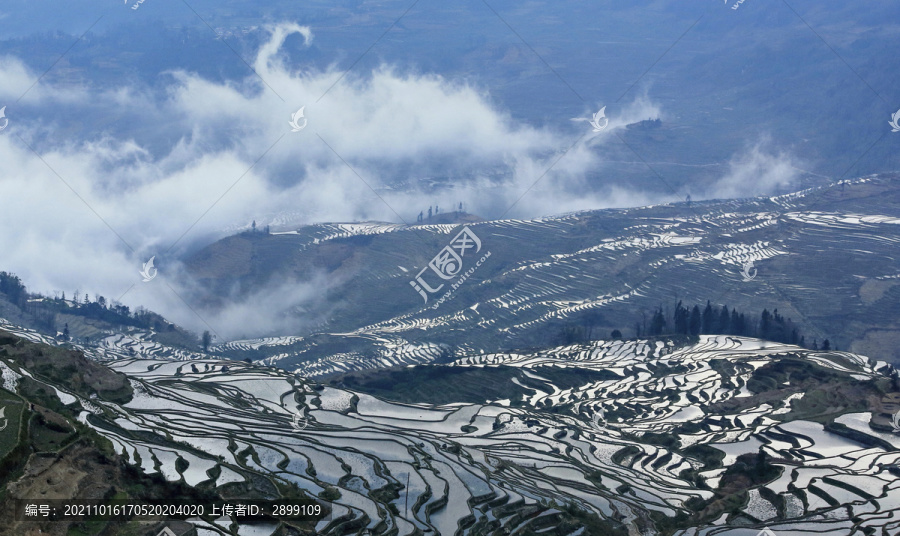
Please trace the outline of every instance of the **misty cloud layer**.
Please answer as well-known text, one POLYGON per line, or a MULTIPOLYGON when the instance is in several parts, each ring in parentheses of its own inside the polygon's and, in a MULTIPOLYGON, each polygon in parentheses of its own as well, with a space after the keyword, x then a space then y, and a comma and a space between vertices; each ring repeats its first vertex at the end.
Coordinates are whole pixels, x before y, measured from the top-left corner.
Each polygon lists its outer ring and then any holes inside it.
MULTIPOLYGON (((303 66, 285 65, 279 52, 289 38, 309 43, 315 38, 307 27, 284 23, 270 28, 271 36, 251 63, 257 75, 220 84, 183 71, 161 74, 169 81, 163 92, 126 85, 102 88, 32 84, 40 76, 14 57, 0 57, 0 105, 22 100, 6 110, 11 123, 0 135, 0 221, 7 232, 0 234, 1 269, 18 273, 32 289, 45 292, 80 290, 156 310, 178 323, 201 331, 209 326, 226 338, 262 333, 281 321, 283 309, 320 298, 324 282, 281 282, 277 289, 221 311, 191 310, 177 297, 191 294, 177 263, 178 254, 221 235, 221 230, 256 219, 264 226, 263 214, 304 213, 301 223, 363 220, 414 221, 418 212, 436 203, 447 207, 463 201, 468 211, 486 217, 534 217, 580 210, 673 201, 673 197, 588 182, 585 175, 603 172, 602 148, 627 124, 664 114, 646 95, 610 113, 607 129, 594 134, 586 122, 573 121, 571 130, 561 131, 517 123, 479 87, 425 73, 403 72, 386 64, 370 73, 306 71, 303 66), (75 117, 88 124, 102 112, 94 137, 69 136, 68 121, 75 117), (165 280, 143 285, 137 270, 153 254, 165 280), (301 132, 290 132, 289 117, 303 105, 308 124, 301 132), (436 188, 420 186, 420 179, 437 178, 446 181, 436 188)), ((793 180, 789 155, 768 153, 758 146, 732 160, 730 171, 705 198, 764 194, 793 180)))

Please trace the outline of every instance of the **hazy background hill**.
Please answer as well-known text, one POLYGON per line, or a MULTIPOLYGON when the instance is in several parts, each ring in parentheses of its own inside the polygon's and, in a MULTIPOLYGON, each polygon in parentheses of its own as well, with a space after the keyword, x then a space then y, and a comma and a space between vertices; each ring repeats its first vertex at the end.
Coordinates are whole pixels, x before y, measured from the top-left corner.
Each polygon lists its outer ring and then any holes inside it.
MULTIPOLYGON (((602 151, 604 166, 588 179, 596 186, 614 184, 673 194, 646 166, 651 165, 681 196, 716 194, 714 183, 729 172, 728 163, 762 142, 764 155, 786 154, 799 169, 797 178, 820 179, 895 169, 900 162, 887 144, 874 147, 860 163, 855 160, 881 136, 888 115, 895 110, 900 76, 890 61, 900 42, 896 29, 884 24, 897 16, 896 5, 888 1, 866 2, 864 9, 838 1, 781 3, 773 0, 758 0, 734 10, 715 2, 577 3, 491 3, 496 15, 484 3, 471 0, 447 6, 416 3, 398 23, 409 2, 294 2, 196 1, 186 4, 147 0, 138 10, 112 9, 87 1, 51 7, 16 1, 7 3, 0 14, 6 39, 0 43, 1 53, 19 58, 39 73, 52 63, 90 26, 90 31, 43 82, 108 87, 137 84, 161 93, 171 82, 166 72, 185 70, 218 82, 241 79, 252 73, 232 49, 248 61, 268 38, 264 26, 286 20, 309 26, 315 35, 307 48, 298 35, 288 39, 283 55, 292 67, 302 70, 352 67, 358 77, 386 64, 411 73, 438 74, 451 83, 472 84, 515 121, 558 129, 571 129, 571 118, 587 117, 605 104, 609 116, 633 121, 661 117, 664 127, 654 133, 628 132, 602 151), (377 40, 369 54, 361 55, 377 40)), ((166 152, 180 137, 163 135, 171 121, 148 110, 43 106, 38 110, 22 102, 32 120, 65 119, 67 135, 91 138, 102 132, 134 138, 158 154, 166 152), (154 119, 134 130, 135 121, 148 112, 154 119)), ((399 173, 384 180, 403 182, 416 179, 399 173)), ((738 194, 763 193, 746 183, 738 194)))

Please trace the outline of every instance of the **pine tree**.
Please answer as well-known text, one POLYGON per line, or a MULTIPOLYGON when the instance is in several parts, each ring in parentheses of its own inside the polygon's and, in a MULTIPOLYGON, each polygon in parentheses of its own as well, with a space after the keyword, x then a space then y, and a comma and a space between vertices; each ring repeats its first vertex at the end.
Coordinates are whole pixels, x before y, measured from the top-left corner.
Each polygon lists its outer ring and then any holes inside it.
POLYGON ((826 339, 823 341, 822 348, 823 351, 830 351, 831 349, 831 345, 829 340, 827 339, 826 339))
POLYGON ((788 338, 786 334, 786 329, 784 317, 779 314, 777 308, 773 310, 772 316, 771 327, 769 333, 769 335, 765 338, 779 342, 787 342, 788 338))
POLYGON ((211 337, 210 332, 207 330, 203 332, 202 337, 202 344, 204 352, 208 351, 209 346, 211 342, 211 337))
POLYGON ((651 321, 650 334, 652 336, 656 336, 660 335, 664 332, 666 325, 666 321, 660 306, 654 314, 651 321))
POLYGON ((691 336, 695 336, 699 335, 702 329, 702 316, 700 311, 699 306, 695 305, 692 310, 689 322, 689 331, 691 336))
POLYGON ((722 309, 719 316, 718 325, 718 334, 730 334, 730 315, 727 306, 723 305, 722 309))
POLYGON ((686 308, 682 306, 682 302, 679 300, 674 312, 674 325, 676 333, 681 334, 689 334, 689 321, 690 313, 686 308))
POLYGON ((712 307, 708 300, 702 316, 702 325, 701 329, 703 334, 709 334, 713 332, 714 326, 714 320, 713 322, 714 315, 712 307))
POLYGON ((772 314, 765 308, 761 314, 759 332, 758 336, 763 339, 770 340, 771 336, 772 326, 771 327, 772 319, 772 314))

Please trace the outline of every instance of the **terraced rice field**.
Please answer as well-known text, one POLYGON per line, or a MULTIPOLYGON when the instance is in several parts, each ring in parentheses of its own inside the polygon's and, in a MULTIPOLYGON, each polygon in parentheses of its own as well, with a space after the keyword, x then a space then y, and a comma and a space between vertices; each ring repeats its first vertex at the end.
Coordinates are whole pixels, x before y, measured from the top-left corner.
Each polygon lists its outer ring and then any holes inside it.
MULTIPOLYGON (((130 358, 107 362, 110 367, 128 376, 136 394, 126 405, 83 399, 69 393, 64 401, 82 405, 81 419, 114 443, 116 449, 147 471, 195 485, 207 480, 219 485, 247 480, 256 472, 291 483, 315 496, 332 487, 340 491, 332 517, 316 527, 320 534, 340 534, 354 519, 375 533, 475 534, 498 525, 515 533, 529 526, 537 530, 561 514, 551 505, 568 503, 625 526, 630 534, 653 534, 651 511, 670 517, 687 510, 688 501, 710 499, 725 470, 742 454, 764 452, 781 473, 772 482, 750 488, 741 512, 678 534, 756 534, 765 524, 778 534, 844 533, 871 528, 889 535, 900 529, 900 486, 890 471, 900 456, 900 436, 869 428, 870 413, 847 412, 836 421, 884 442, 879 446, 866 446, 828 431, 818 422, 797 417, 796 406, 805 394, 784 388, 781 399, 751 404, 729 413, 722 404, 750 399, 747 388, 755 370, 791 356, 859 383, 883 377, 886 365, 844 352, 811 352, 794 347, 738 337, 702 336, 698 344, 679 348, 661 341, 605 341, 520 354, 480 354, 458 359, 446 367, 479 369, 503 365, 521 369, 530 392, 520 400, 492 400, 477 404, 401 404, 346 389, 324 386, 273 368, 219 360, 168 361, 130 358), (547 367, 612 371, 620 377, 560 389, 540 374, 547 367), (706 468, 701 460, 683 451, 689 445, 708 445, 724 453, 724 467, 706 468), (674 434, 680 443, 670 447, 645 440, 648 434, 674 434), (684 470, 700 472, 710 488, 699 488, 684 470), (291 425, 295 413, 308 425, 300 431, 291 425)), ((206 535, 225 529, 205 524, 206 535)))
MULTIPOLYGON (((445 225, 405 226, 379 223, 314 225, 276 235, 272 247, 302 250, 289 262, 302 264, 328 248, 349 248, 359 268, 347 269, 347 284, 330 291, 350 305, 330 310, 324 323, 301 338, 274 337, 230 342, 215 349, 238 360, 248 356, 311 377, 375 367, 448 361, 451 347, 455 356, 497 352, 501 348, 546 347, 563 324, 581 325, 594 318, 596 336, 618 328, 629 337, 642 313, 677 302, 725 304, 757 316, 764 306, 802 323, 808 339, 829 339, 841 348, 876 356, 890 350, 900 314, 895 252, 900 240, 900 217, 892 200, 900 190, 895 176, 870 176, 846 182, 841 188, 807 190, 784 196, 587 212, 530 220, 503 220, 468 224, 492 256, 437 309, 432 308, 438 294, 425 304, 409 283, 430 259, 430 243, 436 253, 460 226, 445 225), (753 279, 747 281, 743 271, 751 262, 753 279)), ((276 255, 265 262, 279 262, 276 255)))
MULTIPOLYGON (((900 315, 900 276, 894 256, 900 240, 900 217, 891 201, 900 193, 900 180, 884 175, 845 181, 845 189, 813 189, 777 197, 586 212, 531 220, 503 220, 468 224, 493 256, 436 310, 410 287, 410 280, 460 227, 452 225, 408 226, 384 223, 320 224, 272 234, 263 256, 267 263, 288 262, 303 265, 330 248, 344 248, 358 258, 342 277, 347 283, 331 290, 340 306, 322 317, 319 327, 297 334, 221 342, 210 349, 212 354, 261 361, 311 378, 358 370, 449 361, 458 356, 497 352, 503 348, 548 347, 564 324, 581 325, 593 317, 595 338, 616 329, 631 337, 634 323, 661 304, 672 307, 676 302, 725 304, 752 315, 775 308, 802 325, 808 340, 830 338, 834 346, 869 355, 882 355, 893 347, 900 315), (755 278, 745 282, 742 270, 752 261, 755 278), (296 251, 296 257, 278 257, 282 251, 296 251)), ((198 350, 172 348, 156 342, 152 331, 133 330, 109 333, 97 344, 75 346, 97 360, 139 357, 187 359, 208 357, 198 350)), ((290 266, 267 266, 258 268, 281 273, 290 266)))

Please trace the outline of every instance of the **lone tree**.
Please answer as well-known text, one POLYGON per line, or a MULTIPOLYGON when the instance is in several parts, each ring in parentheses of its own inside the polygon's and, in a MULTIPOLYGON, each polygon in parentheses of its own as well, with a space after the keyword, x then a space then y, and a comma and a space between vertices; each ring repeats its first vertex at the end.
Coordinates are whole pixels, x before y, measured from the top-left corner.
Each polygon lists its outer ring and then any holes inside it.
POLYGON ((204 352, 208 351, 209 346, 211 342, 211 336, 210 332, 207 330, 203 332, 201 341, 203 346, 204 352))

